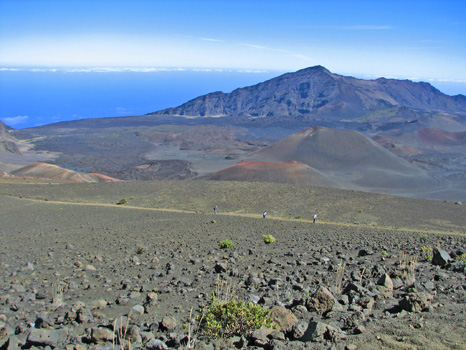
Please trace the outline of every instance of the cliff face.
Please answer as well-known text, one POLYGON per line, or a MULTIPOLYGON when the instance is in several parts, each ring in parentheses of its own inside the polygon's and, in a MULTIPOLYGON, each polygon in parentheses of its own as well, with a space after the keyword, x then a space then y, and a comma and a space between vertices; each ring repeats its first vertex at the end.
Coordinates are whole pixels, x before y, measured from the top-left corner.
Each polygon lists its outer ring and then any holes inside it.
POLYGON ((11 136, 7 130, 8 127, 3 123, 0 120, 0 153, 4 153, 21 154, 15 142, 17 140, 12 136, 11 136))
POLYGON ((237 89, 228 94, 217 92, 198 97, 180 106, 152 113, 158 115, 175 115, 196 117, 219 116, 233 116, 254 118, 265 117, 274 117, 313 118, 318 117, 336 119, 347 118, 354 119, 381 110, 393 109, 395 111, 405 108, 426 112, 435 112, 440 111, 455 114, 466 114, 466 99, 463 95, 451 96, 445 95, 426 82, 417 83, 407 80, 398 80, 381 78, 376 80, 363 80, 334 74, 319 65, 293 73, 289 73, 253 86, 237 89))

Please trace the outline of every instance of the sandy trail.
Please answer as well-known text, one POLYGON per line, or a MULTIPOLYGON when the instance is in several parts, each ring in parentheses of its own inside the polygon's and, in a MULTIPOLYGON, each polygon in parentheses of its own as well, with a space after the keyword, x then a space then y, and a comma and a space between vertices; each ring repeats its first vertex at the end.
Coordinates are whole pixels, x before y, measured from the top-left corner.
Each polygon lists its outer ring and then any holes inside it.
MULTIPOLYGON (((205 212, 193 211, 170 208, 151 208, 127 205, 127 204, 120 205, 105 203, 55 201, 42 199, 25 198, 15 197, 24 201, 39 202, 56 205, 90 206, 119 208, 125 210, 139 210, 164 212, 181 213, 205 215, 205 212)), ((404 232, 416 232, 429 234, 433 234, 466 236, 464 232, 454 231, 430 230, 425 230, 417 228, 387 226, 347 223, 319 220, 318 225, 325 225, 366 228, 383 229, 404 232)), ((264 220, 261 214, 257 214, 233 212, 213 214, 211 215, 226 215, 230 216, 255 218, 264 220)), ((298 219, 283 217, 272 216, 268 215, 266 220, 287 221, 297 221, 307 223, 314 225, 311 219, 298 219)))

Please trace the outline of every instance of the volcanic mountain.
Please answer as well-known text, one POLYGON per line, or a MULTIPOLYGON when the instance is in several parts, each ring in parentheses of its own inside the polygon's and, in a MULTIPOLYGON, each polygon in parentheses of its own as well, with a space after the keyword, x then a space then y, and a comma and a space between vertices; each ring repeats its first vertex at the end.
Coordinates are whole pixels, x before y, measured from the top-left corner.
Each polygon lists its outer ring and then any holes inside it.
POLYGON ((267 119, 280 118, 296 118, 301 120, 324 119, 338 120, 345 119, 354 120, 360 118, 372 121, 377 121, 382 118, 388 119, 401 116, 405 119, 406 115, 418 115, 418 113, 432 113, 438 111, 462 115, 466 114, 466 97, 462 95, 452 96, 445 95, 428 83, 389 79, 364 80, 332 73, 322 66, 314 66, 293 73, 289 73, 253 86, 236 89, 230 93, 216 92, 201 96, 175 108, 166 109, 152 114, 157 115, 169 115, 199 117, 232 116, 253 119, 268 117, 267 119))
POLYGON ((8 131, 8 127, 3 123, 0 120, 0 153, 4 153, 21 154, 15 142, 17 140, 12 136, 10 135, 8 131))
POLYGON ((350 130, 339 130, 322 127, 312 127, 287 137, 253 154, 249 159, 258 161, 281 162, 293 160, 306 164, 348 188, 373 189, 393 189, 408 188, 412 190, 423 189, 433 184, 433 180, 422 170, 412 165, 405 160, 395 155, 359 132, 350 130))
POLYGON ((277 162, 242 161, 241 162, 210 174, 202 178, 206 180, 231 181, 266 182, 285 183, 299 185, 329 187, 338 187, 337 183, 315 169, 303 163, 295 161, 277 162))
POLYGON ((37 162, 11 172, 12 175, 19 176, 27 176, 58 181, 81 183, 111 182, 120 181, 118 180, 101 174, 95 173, 90 174, 77 172, 60 167, 52 164, 37 162))

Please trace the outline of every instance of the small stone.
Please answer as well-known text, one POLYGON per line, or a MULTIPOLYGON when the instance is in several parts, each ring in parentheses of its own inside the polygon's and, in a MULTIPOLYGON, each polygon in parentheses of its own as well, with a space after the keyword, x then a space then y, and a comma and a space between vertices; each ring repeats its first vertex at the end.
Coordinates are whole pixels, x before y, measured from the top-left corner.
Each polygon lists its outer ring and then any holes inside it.
POLYGON ((106 328, 102 328, 98 327, 100 328, 92 328, 91 331, 91 341, 94 343, 103 343, 113 341, 115 338, 115 333, 110 330, 106 328))
POLYGON ((288 332, 298 323, 298 319, 293 313, 293 312, 281 306, 276 306, 271 309, 269 313, 269 319, 279 326, 279 329, 284 332, 288 332))
POLYGON ((336 300, 332 294, 326 287, 320 286, 316 291, 306 302, 306 306, 309 311, 315 311, 322 314, 328 311, 332 310, 336 300))
POLYGON ((136 326, 130 326, 127 331, 127 339, 131 341, 132 344, 141 344, 142 342, 142 337, 140 333, 140 328, 136 326))
POLYGON ((93 265, 89 264, 85 266, 85 270, 90 271, 96 271, 96 269, 93 265))
POLYGON ((310 341, 317 342, 322 342, 325 340, 329 340, 333 342, 337 342, 341 339, 346 337, 346 334, 341 330, 335 327, 329 325, 322 322, 310 321, 308 328, 300 340, 306 342, 310 341))
POLYGON ((144 314, 144 307, 141 305, 136 305, 132 307, 132 311, 136 313, 137 314, 141 315, 144 314))
POLYGON ((11 289, 16 292, 23 293, 25 292, 25 290, 24 286, 18 283, 19 284, 13 284, 11 285, 11 289))
POLYGON ((265 347, 268 343, 269 341, 268 336, 274 331, 273 329, 262 326, 262 327, 255 331, 251 334, 251 338, 255 345, 262 347, 265 347))
POLYGON ((176 319, 172 316, 164 316, 160 325, 161 329, 164 330, 171 331, 175 329, 177 323, 176 319))
POLYGON ((355 327, 354 332, 354 334, 361 334, 365 332, 366 330, 365 326, 363 325, 357 325, 359 326, 355 327))
POLYGON ((268 347, 269 349, 274 350, 285 350, 289 349, 289 348, 285 342, 277 339, 273 339, 269 342, 268 347))
POLYGON ((436 248, 433 253, 432 263, 433 265, 437 265, 443 267, 447 265, 452 259, 448 252, 442 249, 436 248))
POLYGON ((299 321, 298 323, 294 325, 290 333, 291 333, 291 337, 294 339, 301 339, 306 331, 308 327, 308 323, 304 321, 299 321))
POLYGON ((403 298, 399 303, 400 308, 407 311, 412 312, 420 312, 427 309, 431 306, 431 301, 434 297, 428 293, 422 292, 408 295, 403 298))
POLYGON ((88 303, 88 307, 93 310, 96 309, 101 309, 99 310, 105 309, 105 308, 107 305, 107 301, 106 301, 102 299, 98 300, 95 300, 88 303))
POLYGON ((220 273, 228 271, 227 270, 227 265, 224 263, 217 263, 214 268, 216 273, 220 273))
POLYGON ((384 274, 378 279, 377 284, 383 286, 388 289, 392 290, 394 289, 394 285, 392 280, 390 276, 388 274, 384 274))
POLYGON ((434 283, 432 281, 428 281, 424 283, 424 288, 427 290, 433 290, 435 287, 434 283))
POLYGON ((27 342, 33 345, 44 346, 50 346, 54 348, 58 346, 59 335, 56 330, 48 329, 32 329, 27 339, 27 342))

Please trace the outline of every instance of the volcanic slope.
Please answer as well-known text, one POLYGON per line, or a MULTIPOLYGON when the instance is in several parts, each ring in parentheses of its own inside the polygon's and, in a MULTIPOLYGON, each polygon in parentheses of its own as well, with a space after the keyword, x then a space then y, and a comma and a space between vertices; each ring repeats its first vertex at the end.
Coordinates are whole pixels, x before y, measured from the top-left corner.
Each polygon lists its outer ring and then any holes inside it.
POLYGON ((404 159, 398 157, 367 137, 356 131, 330 129, 323 127, 312 127, 289 136, 253 154, 249 160, 277 162, 282 162, 292 160, 307 164, 340 183, 346 188, 361 189, 388 189, 395 190, 399 189, 415 191, 422 191, 436 183, 422 170, 412 165, 404 159))
POLYGON ((333 180, 328 178, 323 174, 306 164, 297 161, 275 162, 245 161, 241 162, 210 174, 202 178, 206 180, 229 181, 267 182, 284 183, 299 185, 319 186, 328 187, 338 187, 337 183, 333 180))
POLYGON ((80 183, 112 182, 119 181, 119 180, 112 178, 108 176, 96 173, 89 174, 85 173, 80 173, 51 164, 39 162, 37 162, 11 172, 11 174, 15 176, 25 176, 44 179, 48 179, 56 181, 60 181, 80 183))
POLYGON ((428 83, 422 82, 418 83, 407 80, 398 80, 381 78, 376 80, 363 80, 332 73, 322 66, 315 66, 292 73, 288 73, 256 85, 237 89, 230 93, 216 92, 201 96, 175 108, 171 108, 152 113, 154 115, 172 115, 197 117, 220 116, 235 116, 263 120, 270 120, 274 117, 280 118, 317 119, 339 120, 343 118, 354 120, 371 114, 370 122, 377 122, 381 118, 404 117, 405 113, 419 115, 441 111, 448 113, 464 115, 466 107, 466 97, 462 95, 452 96, 445 95, 428 83))
POLYGON ((4 153, 21 154, 15 142, 17 140, 12 136, 10 135, 8 131, 8 127, 3 123, 0 120, 0 153, 4 153))

